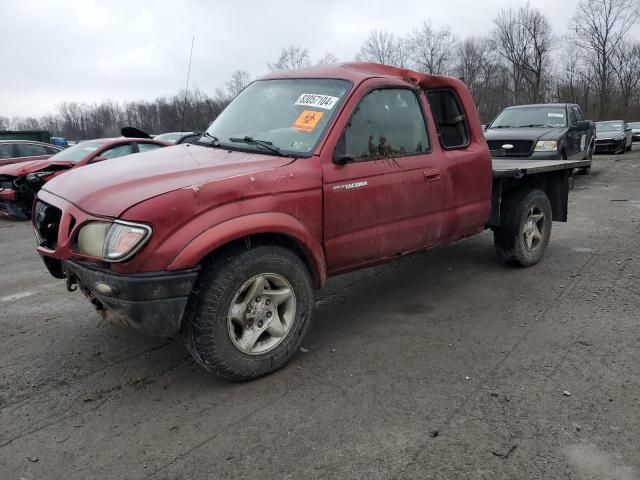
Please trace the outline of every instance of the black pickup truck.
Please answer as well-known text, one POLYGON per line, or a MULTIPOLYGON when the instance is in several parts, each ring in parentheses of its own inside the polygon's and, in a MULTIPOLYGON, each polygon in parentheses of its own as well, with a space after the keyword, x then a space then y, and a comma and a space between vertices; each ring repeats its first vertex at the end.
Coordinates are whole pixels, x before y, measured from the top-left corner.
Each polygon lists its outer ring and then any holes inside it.
MULTIPOLYGON (((494 158, 501 158, 535 160, 591 160, 595 147, 595 125, 592 121, 586 120, 579 106, 574 104, 535 104, 509 107, 502 111, 485 129, 485 136, 494 158)), ((591 164, 582 170, 588 173, 591 164)))

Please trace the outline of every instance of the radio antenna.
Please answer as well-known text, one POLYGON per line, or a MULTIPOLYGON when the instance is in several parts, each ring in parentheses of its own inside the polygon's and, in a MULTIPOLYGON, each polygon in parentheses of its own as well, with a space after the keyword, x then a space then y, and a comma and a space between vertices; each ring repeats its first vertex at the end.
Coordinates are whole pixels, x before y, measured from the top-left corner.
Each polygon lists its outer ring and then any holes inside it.
POLYGON ((184 125, 186 109, 188 89, 190 76, 190 71, 191 67, 193 50, 195 35, 193 35, 192 38, 191 48, 190 53, 188 66, 184 97, 183 106, 183 111, 182 118, 181 127, 180 131, 184 131, 184 125))

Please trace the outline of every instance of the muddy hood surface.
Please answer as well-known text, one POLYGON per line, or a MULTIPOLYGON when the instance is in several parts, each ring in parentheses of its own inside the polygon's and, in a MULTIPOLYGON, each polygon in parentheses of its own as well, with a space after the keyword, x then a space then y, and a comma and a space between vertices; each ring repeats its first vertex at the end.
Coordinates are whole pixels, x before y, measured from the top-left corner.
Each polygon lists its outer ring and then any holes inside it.
POLYGON ((284 166, 294 160, 290 158, 234 151, 231 152, 221 148, 214 148, 195 145, 178 145, 140 154, 136 154, 109 160, 68 172, 48 182, 42 189, 69 201, 85 211, 97 215, 117 217, 129 208, 143 201, 168 192, 193 185, 199 185, 231 177, 284 166))

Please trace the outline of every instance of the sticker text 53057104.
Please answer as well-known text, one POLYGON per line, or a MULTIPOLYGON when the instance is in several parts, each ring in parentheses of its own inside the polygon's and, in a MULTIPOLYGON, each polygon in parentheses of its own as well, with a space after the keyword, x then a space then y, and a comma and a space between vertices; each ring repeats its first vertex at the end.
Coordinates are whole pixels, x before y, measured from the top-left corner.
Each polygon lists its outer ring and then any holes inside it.
POLYGON ((331 110, 340 99, 337 97, 326 95, 303 93, 299 97, 295 103, 295 105, 302 106, 316 107, 328 110, 331 110))

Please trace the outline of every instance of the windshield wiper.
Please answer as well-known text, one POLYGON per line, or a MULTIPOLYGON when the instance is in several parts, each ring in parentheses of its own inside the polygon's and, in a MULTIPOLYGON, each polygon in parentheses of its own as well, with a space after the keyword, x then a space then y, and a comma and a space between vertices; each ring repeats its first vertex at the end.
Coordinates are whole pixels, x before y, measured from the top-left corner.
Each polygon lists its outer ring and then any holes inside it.
POLYGON ((289 155, 284 153, 277 147, 273 146, 273 143, 268 141, 256 139, 250 136, 246 136, 241 138, 233 137, 228 138, 230 141, 236 143, 244 143, 252 145, 257 145, 262 147, 280 156, 289 157, 289 155))
POLYGON ((518 128, 510 125, 498 125, 496 126, 490 126, 490 129, 494 129, 509 128, 518 128))
POLYGON ((531 124, 527 125, 522 125, 517 127, 520 128, 531 128, 538 127, 553 128, 557 128, 553 126, 545 124, 531 124))
POLYGON ((207 145, 213 147, 220 147, 220 143, 218 138, 215 136, 206 131, 201 135, 203 136, 211 139, 211 142, 199 142, 198 140, 198 143, 202 143, 203 145, 207 145))

